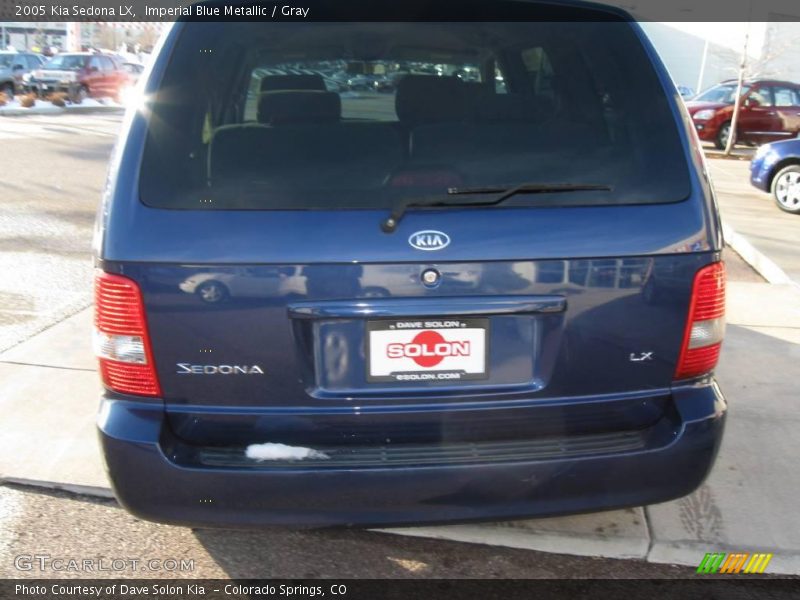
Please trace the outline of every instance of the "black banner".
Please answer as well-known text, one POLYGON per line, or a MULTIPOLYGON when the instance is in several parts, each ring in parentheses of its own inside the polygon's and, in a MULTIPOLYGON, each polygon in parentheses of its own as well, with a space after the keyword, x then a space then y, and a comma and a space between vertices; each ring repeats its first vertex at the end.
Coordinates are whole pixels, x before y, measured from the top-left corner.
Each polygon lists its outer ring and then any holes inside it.
POLYGON ((161 600, 228 600, 241 599, 264 600, 300 600, 324 598, 331 600, 416 600, 420 599, 497 600, 601 599, 606 600, 641 598, 679 598, 683 600, 716 598, 726 600, 749 599, 787 599, 800 597, 800 581, 796 578, 785 579, 741 576, 698 576, 698 579, 664 580, 609 579, 597 580, 580 579, 564 580, 270 580, 114 580, 110 579, 84 580, 73 579, 53 580, 0 580, 0 598, 23 600, 135 600, 151 598, 161 600))
MULTIPOLYGON (((304 20, 327 21, 511 21, 526 18, 530 13, 530 2, 523 0, 509 1, 487 0, 399 0, 391 3, 374 0, 298 0, 290 2, 265 2, 257 0, 211 0, 200 2, 193 0, 0 0, 0 21, 39 22, 169 22, 181 19, 216 21, 224 20, 245 21, 291 21, 304 20)), ((800 21, 800 3, 796 0, 607 0, 599 4, 620 8, 632 14, 635 19, 644 21, 737 22, 742 21, 759 22, 800 21)), ((570 3, 552 2, 543 19, 555 21, 565 18, 570 11, 570 3)), ((604 20, 609 17, 598 11, 590 20, 604 20)))

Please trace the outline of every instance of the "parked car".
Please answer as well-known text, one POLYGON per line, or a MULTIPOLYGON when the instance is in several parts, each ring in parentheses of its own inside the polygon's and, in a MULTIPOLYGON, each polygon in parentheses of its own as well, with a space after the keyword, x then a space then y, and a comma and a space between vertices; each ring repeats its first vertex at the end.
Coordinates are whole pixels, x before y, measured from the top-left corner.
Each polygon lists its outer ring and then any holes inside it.
POLYGON ((66 92, 74 101, 79 102, 89 97, 96 98, 109 97, 119 99, 123 89, 130 85, 128 73, 123 69, 121 60, 115 55, 100 53, 87 53, 62 53, 53 57, 40 68, 35 70, 29 80, 28 87, 34 94, 41 95, 53 92, 66 92))
POLYGON ((800 214, 800 139, 792 139, 764 145, 759 148, 751 162, 751 182, 755 187, 772 194, 777 206, 784 211, 794 214, 800 214))
POLYGON ((122 68, 128 73, 130 85, 132 85, 136 83, 144 70, 144 65, 139 63, 131 62, 122 62, 122 68))
MULTIPOLYGON (((598 4, 494 1, 480 4, 486 16, 453 21, 447 7, 425 0, 405 0, 394 22, 309 22, 292 29, 281 23, 178 21, 167 35, 146 82, 147 108, 129 112, 97 223, 95 344, 104 390, 97 425, 114 495, 132 513, 151 520, 209 526, 392 524, 515 518, 590 511, 666 501, 695 491, 712 468, 723 430, 727 406, 713 375, 723 337, 725 282, 719 215, 698 161, 697 137, 682 117, 669 75, 630 14, 598 4), (393 94, 360 98, 321 89, 279 87, 252 80, 291 68, 307 73, 323 64, 376 61, 388 64, 447 64, 453 75, 409 73, 393 94), (475 63, 480 56, 479 81, 464 81, 454 74, 475 63), (503 63, 503 94, 495 91, 497 63, 503 63), (261 89, 256 105, 244 101, 253 87, 261 89)), ((325 2, 329 17, 341 2, 325 2)))
POLYGON ((684 100, 688 100, 695 96, 695 92, 693 88, 683 85, 677 85, 677 89, 679 93, 684 100))
POLYGON ((339 92, 348 90, 348 86, 347 83, 351 76, 347 73, 343 71, 337 71, 324 77, 325 84, 328 91, 339 92))
POLYGON ((338 93, 346 90, 346 81, 344 81, 327 76, 323 76, 323 80, 325 87, 327 91, 332 92, 338 93))
POLYGON ((24 77, 32 71, 42 65, 43 59, 40 55, 24 52, 0 52, 0 91, 11 97, 24 89, 24 77))
POLYGON ((363 75, 359 75, 351 76, 346 82, 347 89, 354 91, 369 91, 373 89, 376 78, 370 75, 363 75))
POLYGON ((480 82, 480 73, 476 67, 470 66, 466 66, 454 74, 465 82, 480 82))
MULTIPOLYGON (((743 85, 740 111, 737 124, 735 143, 762 144, 797 136, 800 131, 800 84, 773 80, 756 80, 747 82, 743 85)), ((729 135, 738 81, 729 80, 712 87, 685 104, 693 120, 698 135, 701 140, 713 142, 718 149, 726 148, 729 135)))
POLYGON ((206 272, 194 274, 180 283, 178 287, 187 294, 195 294, 202 302, 211 303, 217 303, 226 301, 232 298, 262 298, 266 295, 290 294, 291 282, 295 284, 294 292, 301 293, 305 290, 296 278, 296 274, 300 270, 295 268, 283 269, 277 268, 271 269, 259 268, 261 269, 242 268, 234 270, 230 269, 216 272, 206 272))

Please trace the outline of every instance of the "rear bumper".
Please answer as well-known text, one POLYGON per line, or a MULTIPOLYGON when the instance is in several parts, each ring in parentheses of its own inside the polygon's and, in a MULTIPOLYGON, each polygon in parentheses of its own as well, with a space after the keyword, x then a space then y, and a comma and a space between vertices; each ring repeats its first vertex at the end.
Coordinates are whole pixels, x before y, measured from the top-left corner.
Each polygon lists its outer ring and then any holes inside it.
POLYGON ((41 94, 45 92, 62 92, 72 95, 77 91, 81 84, 78 82, 66 82, 55 80, 35 80, 27 84, 27 88, 32 92, 37 94, 41 94))
POLYGON ((714 462, 724 427, 726 403, 715 383, 677 388, 672 392, 677 420, 660 425, 660 434, 651 436, 644 446, 613 451, 543 455, 536 459, 417 466, 302 468, 302 462, 290 468, 248 467, 188 467, 175 461, 170 451, 164 451, 165 415, 160 405, 104 399, 98 421, 101 441, 112 485, 119 501, 132 513, 144 519, 187 525, 241 527, 276 524, 314 526, 339 525, 390 525, 520 518, 592 511, 660 502, 687 495, 701 484, 714 462))

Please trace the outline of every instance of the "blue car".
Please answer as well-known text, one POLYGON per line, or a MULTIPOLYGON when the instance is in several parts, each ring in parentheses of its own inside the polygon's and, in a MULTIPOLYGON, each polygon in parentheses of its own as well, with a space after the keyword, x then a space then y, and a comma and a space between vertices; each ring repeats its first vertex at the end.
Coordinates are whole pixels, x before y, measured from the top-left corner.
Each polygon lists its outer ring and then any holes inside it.
POLYGON ((752 185, 766 192, 771 193, 777 205, 781 210, 794 214, 800 214, 800 138, 796 139, 785 140, 763 145, 759 147, 750 165, 751 174, 750 178, 752 185))
POLYGON ((507 0, 455 6, 414 0, 397 5, 392 21, 383 21, 375 4, 321 0, 310 3, 315 20, 178 22, 163 40, 147 79, 142 102, 130 111, 117 147, 97 224, 95 345, 104 388, 97 424, 110 480, 121 504, 143 519, 199 526, 416 524, 556 515, 662 502, 693 492, 711 470, 722 436, 727 404, 713 376, 723 338, 725 280, 720 222, 694 133, 673 83, 639 26, 625 13, 591 4, 507 0), (328 90, 318 69, 345 69, 350 61, 407 70, 395 89, 366 98, 328 90), (469 81, 445 74, 474 69, 469 81), (436 73, 414 70, 434 63, 436 73))

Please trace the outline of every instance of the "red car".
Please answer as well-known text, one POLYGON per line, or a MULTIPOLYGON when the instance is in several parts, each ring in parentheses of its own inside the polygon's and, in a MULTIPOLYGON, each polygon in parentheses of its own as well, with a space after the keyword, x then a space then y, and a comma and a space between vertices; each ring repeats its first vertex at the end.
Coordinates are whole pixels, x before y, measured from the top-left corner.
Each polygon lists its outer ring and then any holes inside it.
MULTIPOLYGON (((735 141, 739 143, 760 144, 796 137, 800 132, 800 84, 773 80, 746 81, 742 89, 741 107, 738 119, 735 141)), ((737 80, 729 80, 721 83, 705 91, 686 104, 700 139, 714 143, 720 150, 726 146, 729 137, 737 84, 737 80)))
POLYGON ((62 53, 53 57, 39 69, 35 70, 30 78, 29 87, 35 94, 42 95, 50 92, 61 91, 66 92, 75 102, 90 97, 96 98, 109 97, 118 99, 123 89, 131 84, 130 76, 123 67, 120 58, 112 54, 96 53, 62 53))

